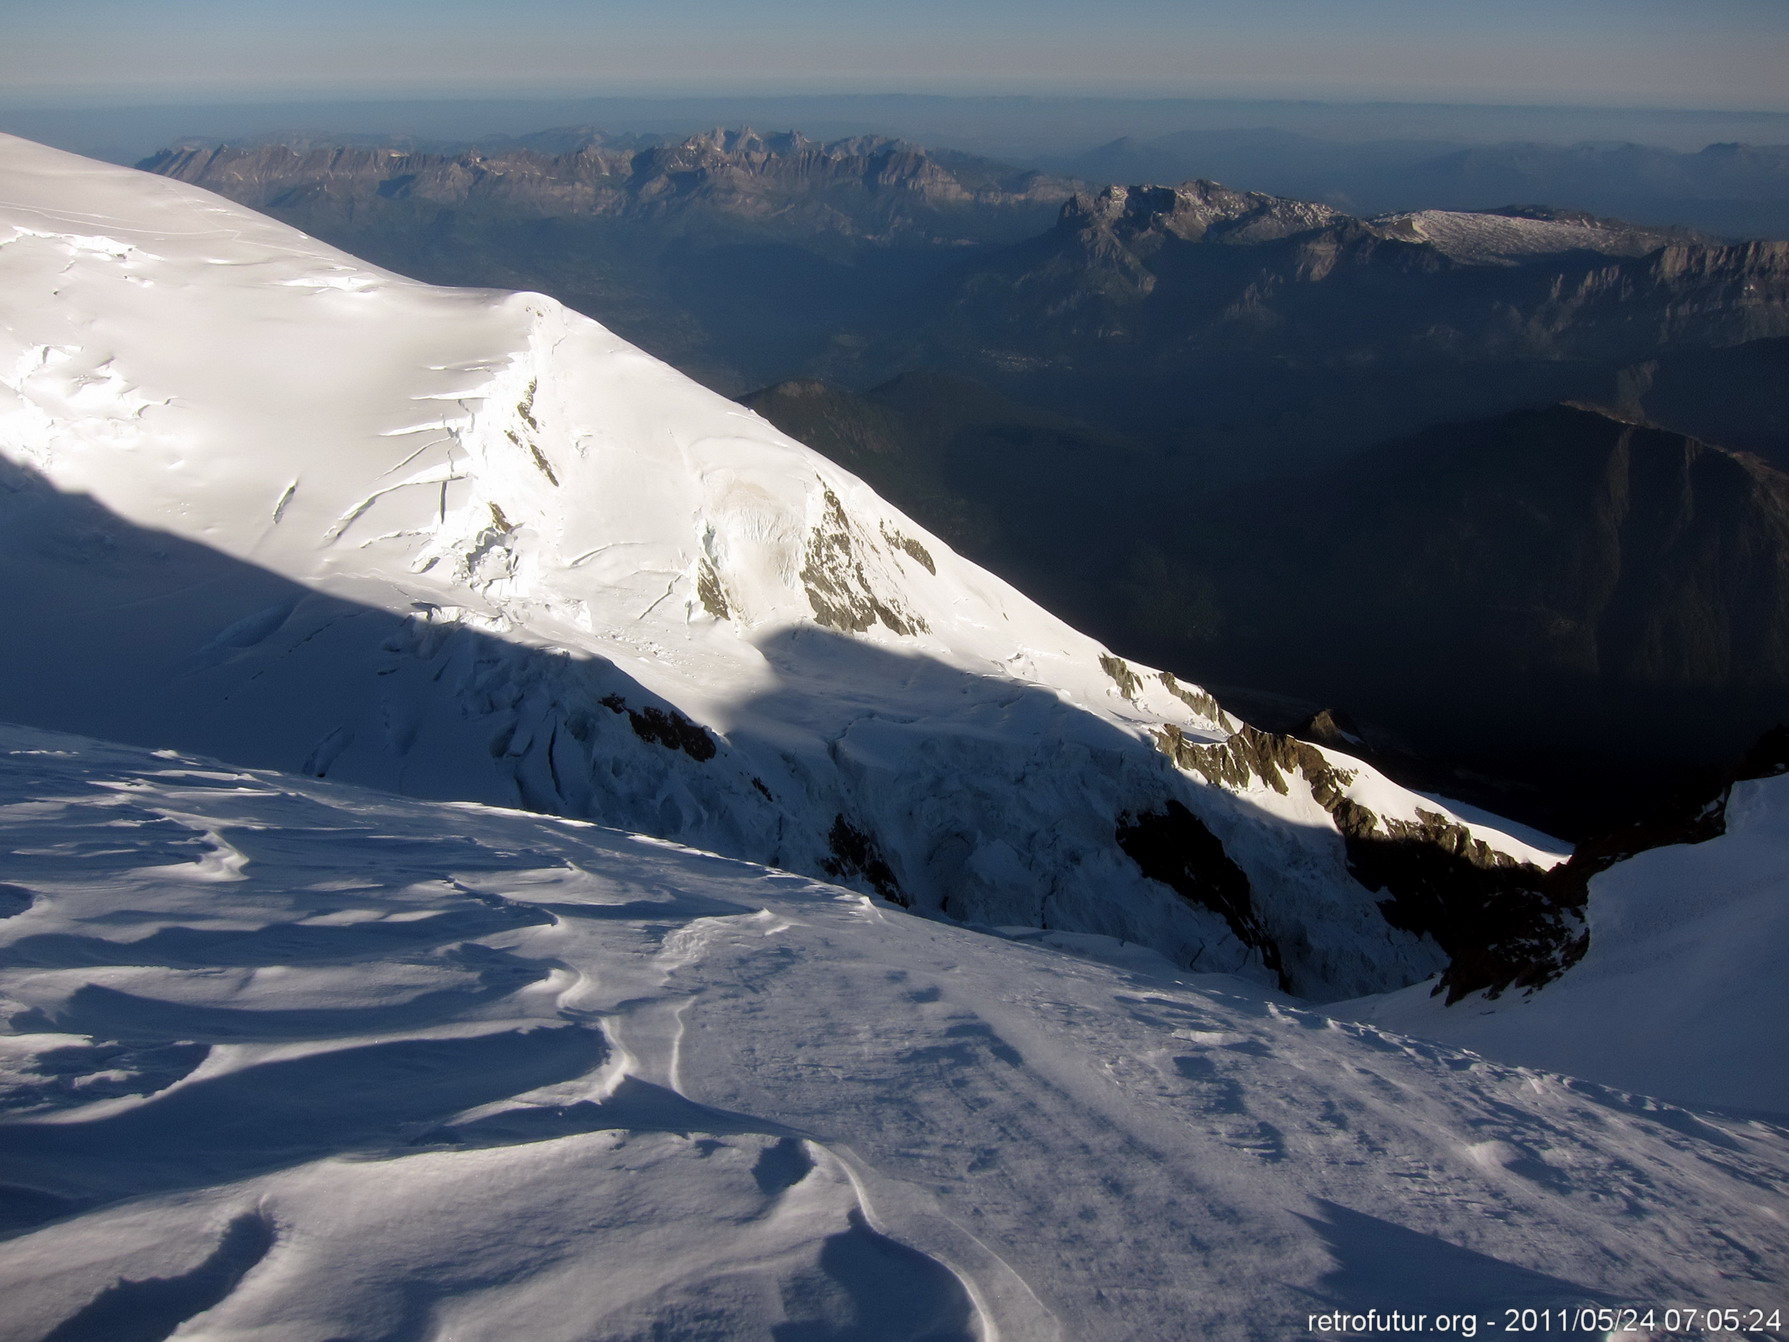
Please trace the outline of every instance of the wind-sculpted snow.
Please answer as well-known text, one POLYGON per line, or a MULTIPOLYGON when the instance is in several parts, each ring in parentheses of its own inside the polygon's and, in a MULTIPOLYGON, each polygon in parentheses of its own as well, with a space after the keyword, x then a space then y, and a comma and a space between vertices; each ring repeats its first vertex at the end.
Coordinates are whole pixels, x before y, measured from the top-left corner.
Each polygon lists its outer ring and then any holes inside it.
MULTIPOLYGON (((588 818, 871 888, 901 903, 986 924, 1043 927, 1143 941, 1182 964, 1251 975, 1311 996, 1348 996, 1407 985, 1448 966, 1450 952, 1422 925, 1386 916, 1399 876, 1362 885, 1332 815, 1299 768, 1215 780, 1160 743, 1220 745, 1237 730, 1206 694, 1117 658, 962 559, 837 467, 546 297, 430 287, 384 273, 193 187, 0 138, 0 455, 0 619, 32 635, 0 692, 0 713, 19 720, 419 793, 588 818), (1188 851, 1147 873, 1120 836, 1178 806, 1197 828, 1188 851), (1228 895, 1205 899, 1197 852, 1214 851, 1228 895)), ((1356 827, 1403 834, 1436 807, 1345 760, 1356 827)), ((1557 860, 1492 829, 1459 826, 1505 860, 1542 867, 1557 860)), ((1569 940, 1572 911, 1548 910, 1528 945, 1569 940)))
POLYGON ((0 921, 0 1214, 0 1334, 9 1339, 153 1337, 576 1339, 1277 1339, 1304 1334, 1308 1314, 1340 1308, 1436 1312, 1626 1302, 1775 1306, 1789 1262, 1789 1141, 1778 1128, 1706 1115, 1302 1011, 1224 976, 1184 976, 1156 955, 1103 938, 1021 930, 1002 938, 910 916, 843 888, 585 824, 465 804, 432 803, 25 729, 0 728, 0 879, 24 908, 0 921))

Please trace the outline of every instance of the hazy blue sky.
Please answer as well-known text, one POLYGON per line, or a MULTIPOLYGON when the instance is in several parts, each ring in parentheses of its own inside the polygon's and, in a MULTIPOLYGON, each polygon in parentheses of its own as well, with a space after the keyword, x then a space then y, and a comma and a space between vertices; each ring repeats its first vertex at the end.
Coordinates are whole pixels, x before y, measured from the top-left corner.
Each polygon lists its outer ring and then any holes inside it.
POLYGON ((61 6, 41 0, 0 0, 0 95, 9 100, 183 100, 253 97, 640 92, 1034 92, 1588 103, 1651 106, 1789 108, 1789 0, 1103 0, 464 0, 89 0, 61 6))

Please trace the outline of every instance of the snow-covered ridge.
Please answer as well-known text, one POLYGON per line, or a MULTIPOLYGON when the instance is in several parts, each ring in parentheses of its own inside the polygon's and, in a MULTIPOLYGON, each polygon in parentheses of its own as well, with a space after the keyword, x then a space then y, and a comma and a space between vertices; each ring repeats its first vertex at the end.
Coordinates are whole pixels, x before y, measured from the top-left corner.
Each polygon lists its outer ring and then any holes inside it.
MULTIPOLYGON (((1263 768, 1254 742, 1216 762, 1237 727, 1198 689, 1120 660, 952 552, 846 472, 542 295, 432 288, 384 273, 197 188, 0 138, 0 453, 9 461, 0 493, 1 617, 35 641, 0 692, 0 712, 19 719, 405 790, 587 817, 871 888, 908 904, 985 924, 1045 927, 1142 941, 1181 963, 1266 977, 1313 996, 1353 995, 1419 981, 1450 963, 1432 927, 1383 912, 1389 868, 1367 888, 1349 872, 1375 840, 1448 832, 1447 846, 1522 883, 1558 859, 1389 784, 1356 761, 1318 751, 1263 768), (1305 760, 1325 761, 1319 797, 1305 760)), ((1548 938, 1568 949, 1576 933, 1569 912, 1542 911, 1548 938)))
POLYGON ((141 1336, 146 1325, 195 1339, 447 1336, 472 1342, 613 1342, 645 1336, 798 1337, 896 1342, 1171 1342, 1309 1335, 1311 1313, 1401 1310, 1405 1315, 1608 1306, 1778 1309, 1789 1264, 1789 1142, 1779 1126, 1704 1114, 1301 1010, 1231 979, 1185 975, 1135 947, 1059 933, 1008 940, 913 917, 841 887, 576 822, 462 804, 441 804, 0 725, 0 1290, 5 1338, 141 1336))
POLYGON ((1430 209, 1374 217, 1369 224, 1387 235, 1432 245, 1456 260, 1477 264, 1517 264, 1530 258, 1579 251, 1618 256, 1642 256, 1682 239, 1681 232, 1646 228, 1584 216, 1536 217, 1492 211, 1454 211, 1430 209))

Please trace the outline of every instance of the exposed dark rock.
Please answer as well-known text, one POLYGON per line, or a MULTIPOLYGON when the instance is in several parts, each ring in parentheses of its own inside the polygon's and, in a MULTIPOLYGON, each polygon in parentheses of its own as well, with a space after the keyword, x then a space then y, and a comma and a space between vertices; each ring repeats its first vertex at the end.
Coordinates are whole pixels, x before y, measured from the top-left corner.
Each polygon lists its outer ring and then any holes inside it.
POLYGON ((1293 735, 1345 751, 1357 751, 1366 744, 1357 727, 1349 716, 1340 710, 1326 708, 1317 712, 1294 729, 1293 735))
POLYGON ((816 620, 821 626, 845 633, 859 633, 879 623, 903 637, 926 631, 926 624, 919 616, 901 610, 874 590, 855 551, 852 527, 839 498, 828 488, 823 496, 826 507, 825 516, 810 534, 800 575, 816 620))
POLYGON ((909 907, 912 901, 901 889, 892 869, 882 854, 873 836, 855 826, 844 815, 838 815, 828 836, 832 857, 823 861, 822 865, 830 876, 839 880, 861 878, 885 899, 902 907, 909 907))
POLYGON ((1195 712, 1225 729, 1234 730, 1237 725, 1224 711, 1216 699, 1208 692, 1183 686, 1171 672, 1160 672, 1160 679, 1166 689, 1195 712))
POLYGON ((936 575, 936 565, 932 556, 923 544, 885 523, 882 528, 884 537, 891 545, 905 553, 923 567, 929 574, 936 575))
POLYGON ((1531 990, 1553 980, 1583 957, 1590 941, 1583 917, 1585 893, 1535 867, 1507 861, 1485 865, 1476 840, 1461 841, 1459 828, 1435 813, 1420 812, 1420 822, 1382 821, 1385 832, 1357 832, 1346 836, 1350 872, 1368 889, 1390 893, 1379 906, 1391 925, 1431 937, 1450 958, 1435 990, 1451 1004, 1476 991, 1494 999, 1510 989, 1531 990))
POLYGON ((1196 771, 1214 784, 1240 790, 1258 781, 1287 796, 1295 779, 1302 779, 1342 835, 1350 872, 1365 888, 1389 895, 1379 906, 1392 926, 1431 937, 1450 959, 1437 987, 1451 1002, 1478 990, 1494 997, 1513 987, 1529 989, 1549 981, 1581 958, 1589 943, 1582 920, 1585 892, 1498 851, 1440 812, 1418 810, 1415 821, 1381 816, 1346 795, 1355 773, 1332 764, 1316 747, 1293 737, 1263 732, 1245 724, 1222 743, 1194 742, 1170 725, 1157 735, 1158 744, 1180 767, 1196 771))
POLYGON ((1102 653, 1099 658, 1099 665, 1114 682, 1123 697, 1134 701, 1142 681, 1123 659, 1102 653))
POLYGON ((1120 815, 1116 829, 1116 842, 1146 876, 1167 886, 1191 904, 1219 913, 1241 943, 1260 952, 1264 966, 1281 977, 1281 987, 1287 987, 1277 946, 1261 924, 1254 907, 1248 878, 1211 831, 1178 800, 1169 799, 1160 811, 1120 815))
POLYGON ((698 565, 696 586, 698 598, 706 613, 718 619, 728 619, 731 615, 731 609, 718 573, 713 564, 705 558, 698 565))
POLYGON ((619 695, 607 695, 600 702, 618 715, 625 712, 634 731, 641 739, 668 749, 681 750, 699 763, 713 759, 717 753, 717 745, 708 730, 674 710, 649 705, 639 709, 631 708, 619 695))

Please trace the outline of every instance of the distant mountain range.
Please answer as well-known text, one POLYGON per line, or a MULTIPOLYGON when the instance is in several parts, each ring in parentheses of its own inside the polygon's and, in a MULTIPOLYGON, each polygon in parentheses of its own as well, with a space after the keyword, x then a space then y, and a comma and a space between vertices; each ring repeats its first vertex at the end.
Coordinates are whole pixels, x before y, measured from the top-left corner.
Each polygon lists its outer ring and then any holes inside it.
POLYGON ((951 275, 923 319, 890 340, 882 364, 930 362, 1001 386, 1019 398, 1152 435, 1212 469, 1285 470, 1433 423, 1589 394, 1612 368, 1672 351, 1726 346, 1789 332, 1789 243, 1719 244, 1678 232, 1640 229, 1572 211, 1532 208, 1469 214, 1434 210, 1361 219, 1322 205, 1196 182, 1176 187, 1116 188, 1073 196, 1052 231, 976 258, 951 275))
POLYGON ((831 352, 879 335, 916 286, 979 246, 1019 240, 1047 227, 1077 183, 960 154, 930 152, 897 140, 863 136, 821 144, 799 135, 719 130, 673 142, 570 128, 521 137, 494 149, 440 153, 367 145, 323 144, 308 136, 239 146, 184 147, 162 151, 139 166, 221 193, 398 271, 433 282, 540 290, 554 295, 719 389, 738 392, 773 380, 831 352))
POLYGON ((1323 201, 1360 214, 1422 207, 1477 211, 1519 201, 1564 203, 1655 224, 1679 224, 1737 237, 1789 237, 1789 145, 1718 143, 1690 152, 1633 143, 1465 143, 1441 139, 1335 139, 1276 128, 1191 130, 1152 137, 1118 139, 1079 154, 1040 159, 1050 169, 1097 183, 1176 182, 1200 177, 1242 182, 1279 194, 1323 201))

